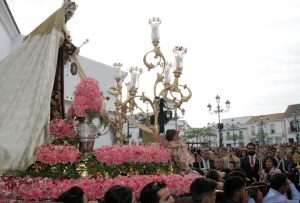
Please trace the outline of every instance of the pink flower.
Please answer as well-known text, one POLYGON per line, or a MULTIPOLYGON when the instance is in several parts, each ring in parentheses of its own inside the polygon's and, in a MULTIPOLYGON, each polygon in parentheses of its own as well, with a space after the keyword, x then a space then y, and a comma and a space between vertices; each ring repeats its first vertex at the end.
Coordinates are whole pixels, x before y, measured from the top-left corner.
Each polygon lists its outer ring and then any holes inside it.
POLYGON ((50 133, 55 136, 57 137, 61 137, 65 136, 63 134, 63 129, 65 125, 65 123, 63 119, 53 119, 50 124, 50 133))
POLYGON ((76 87, 74 94, 75 95, 73 104, 69 107, 71 108, 68 114, 68 115, 72 115, 74 112, 77 117, 87 117, 87 111, 91 111, 98 112, 100 115, 102 112, 102 99, 101 90, 98 83, 95 79, 87 77, 87 78, 83 79, 76 87))
POLYGON ((98 149, 93 152, 93 153, 96 157, 96 159, 100 162, 108 164, 118 164, 116 165, 123 164, 128 162, 151 163, 166 163, 170 161, 171 159, 170 151, 168 149, 157 146, 150 146, 146 145, 134 146, 125 145, 121 146, 113 145, 111 146, 105 146, 98 149))
POLYGON ((63 137, 75 138, 76 134, 76 132, 75 128, 77 124, 78 123, 72 120, 69 120, 68 123, 64 123, 66 122, 62 119, 53 119, 50 124, 50 133, 56 137, 57 138, 65 138, 63 137))
POLYGON ((193 180, 200 177, 199 175, 191 174, 182 176, 177 174, 168 176, 146 175, 142 175, 129 177, 125 176, 114 178, 98 179, 90 178, 68 179, 35 178, 27 177, 0 177, 0 199, 21 199, 29 201, 29 200, 50 199, 56 198, 65 191, 74 186, 79 186, 84 190, 90 200, 97 199, 103 199, 105 192, 114 185, 124 185, 132 188, 137 198, 139 196, 142 189, 146 184, 154 181, 165 182, 168 186, 173 194, 178 195, 183 194, 189 191, 189 187, 193 180))
POLYGON ((72 163, 76 162, 80 155, 79 149, 74 146, 68 145, 58 146, 46 145, 42 145, 39 150, 37 160, 43 163, 51 165, 55 165, 59 163, 64 163, 64 164, 68 163, 72 163))

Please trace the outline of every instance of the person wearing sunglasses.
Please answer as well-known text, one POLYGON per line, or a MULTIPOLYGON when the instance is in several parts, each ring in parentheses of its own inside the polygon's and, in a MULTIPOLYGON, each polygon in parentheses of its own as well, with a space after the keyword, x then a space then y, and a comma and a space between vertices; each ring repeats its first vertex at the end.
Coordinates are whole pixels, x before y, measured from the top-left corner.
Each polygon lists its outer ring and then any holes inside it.
POLYGON ((169 189, 165 183, 161 182, 151 182, 144 186, 140 194, 139 201, 141 203, 174 203, 175 201, 172 195, 171 194, 169 189))

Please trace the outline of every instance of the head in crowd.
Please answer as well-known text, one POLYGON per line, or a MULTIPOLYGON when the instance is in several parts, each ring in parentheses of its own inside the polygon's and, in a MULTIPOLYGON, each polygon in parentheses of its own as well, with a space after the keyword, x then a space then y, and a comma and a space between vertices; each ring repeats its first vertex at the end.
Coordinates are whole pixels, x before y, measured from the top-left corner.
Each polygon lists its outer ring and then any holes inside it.
POLYGON ((275 173, 270 179, 270 188, 271 188, 283 194, 285 194, 288 190, 289 189, 287 176, 285 174, 279 173, 275 173))
POLYGON ((71 203, 86 203, 89 201, 84 193, 84 192, 80 187, 76 186, 74 186, 67 191, 62 194, 57 198, 56 202, 71 203))
POLYGON ((250 184, 248 188, 247 189, 249 196, 253 198, 256 202, 257 196, 257 195, 259 191, 262 192, 263 196, 264 196, 268 193, 269 189, 269 185, 267 183, 263 182, 256 182, 258 183, 254 183, 250 184))
POLYGON ((104 198, 104 203, 133 203, 135 202, 135 198, 133 195, 133 191, 131 188, 123 186, 118 185, 114 185, 116 186, 113 186, 105 193, 104 198))
POLYGON ((174 129, 168 129, 166 132, 166 139, 167 141, 171 141, 174 140, 177 134, 177 131, 174 129))
POLYGON ((228 168, 231 170, 234 170, 232 169, 236 168, 236 162, 235 161, 231 159, 228 164, 228 168))
POLYGON ((268 171, 272 168, 275 167, 276 169, 277 165, 277 162, 275 158, 271 156, 266 156, 268 157, 265 157, 262 164, 263 164, 263 168, 267 171, 268 171))
POLYGON ((247 146, 247 154, 251 156, 254 156, 255 154, 255 144, 253 143, 248 143, 247 146))
POLYGON ((192 183, 190 187, 190 191, 194 203, 215 203, 216 195, 216 191, 217 184, 215 181, 205 178, 196 178, 192 183))
POLYGON ((201 155, 202 153, 202 157, 204 160, 208 160, 210 158, 209 149, 207 148, 203 148, 205 149, 202 149, 201 155))
POLYGON ((233 149, 231 147, 227 147, 227 150, 226 155, 230 157, 231 158, 234 154, 233 149))
POLYGON ((243 179, 246 184, 247 178, 247 177, 243 170, 241 169, 240 171, 239 168, 236 168, 230 172, 227 177, 227 178, 230 177, 239 177, 243 179))
POLYGON ((224 188, 223 186, 224 192, 224 196, 229 199, 233 200, 235 202, 241 202, 244 196, 245 185, 245 181, 243 178, 236 176, 229 176, 231 177, 227 177, 224 183, 224 188))
POLYGON ((288 161, 293 162, 293 151, 291 150, 287 150, 286 153, 286 157, 288 161))
POLYGON ((236 147, 234 151, 235 151, 235 156, 240 157, 241 149, 238 147, 236 147))
POLYGON ((248 154, 247 153, 247 149, 242 149, 240 153, 240 158, 246 157, 248 154))
POLYGON ((161 182, 151 182, 144 186, 140 194, 140 195, 139 199, 140 203, 173 203, 175 202, 173 197, 170 192, 169 189, 165 183, 161 182))
POLYGON ((244 177, 247 177, 246 172, 242 169, 238 167, 234 168, 232 171, 231 169, 231 173, 238 172, 244 174, 244 177))
POLYGON ((274 147, 273 146, 270 150, 270 156, 275 157, 276 155, 276 148, 274 147))
POLYGON ((282 148, 278 148, 277 150, 276 148, 275 158, 279 159, 279 160, 283 158, 284 156, 284 152, 282 148))
POLYGON ((220 175, 217 170, 213 169, 210 170, 209 169, 205 177, 212 180, 216 181, 220 181, 221 178, 220 175))
POLYGON ((224 160, 222 156, 217 156, 216 158, 215 156, 214 163, 214 167, 218 170, 222 170, 224 167, 224 160))

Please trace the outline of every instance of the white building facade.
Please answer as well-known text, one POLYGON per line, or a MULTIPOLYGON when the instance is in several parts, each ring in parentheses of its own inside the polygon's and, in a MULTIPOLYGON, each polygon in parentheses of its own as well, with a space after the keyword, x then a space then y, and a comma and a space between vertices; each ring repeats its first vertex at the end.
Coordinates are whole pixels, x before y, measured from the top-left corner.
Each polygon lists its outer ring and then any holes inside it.
POLYGON ((276 114, 270 114, 252 117, 248 122, 248 142, 252 142, 258 144, 270 144, 268 145, 277 144, 283 144, 287 142, 285 130, 284 119, 284 113, 278 113, 276 114))
POLYGON ((247 122, 253 117, 250 116, 247 116, 243 117, 238 117, 234 118, 222 119, 223 127, 222 133, 223 137, 223 142, 224 146, 235 146, 244 147, 247 142, 248 128, 247 122))

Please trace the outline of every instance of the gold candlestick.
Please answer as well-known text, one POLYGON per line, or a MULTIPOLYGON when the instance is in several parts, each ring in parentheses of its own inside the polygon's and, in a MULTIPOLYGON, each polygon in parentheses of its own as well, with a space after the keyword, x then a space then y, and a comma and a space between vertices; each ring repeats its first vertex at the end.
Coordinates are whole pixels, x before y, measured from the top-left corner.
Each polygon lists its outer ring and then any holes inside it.
POLYGON ((293 162, 297 164, 297 166, 295 167, 298 171, 300 174, 300 164, 299 166, 300 158, 298 152, 295 152, 293 156, 293 162))

